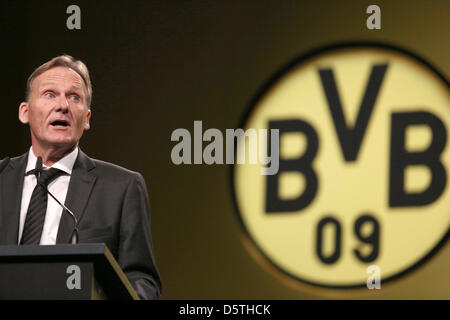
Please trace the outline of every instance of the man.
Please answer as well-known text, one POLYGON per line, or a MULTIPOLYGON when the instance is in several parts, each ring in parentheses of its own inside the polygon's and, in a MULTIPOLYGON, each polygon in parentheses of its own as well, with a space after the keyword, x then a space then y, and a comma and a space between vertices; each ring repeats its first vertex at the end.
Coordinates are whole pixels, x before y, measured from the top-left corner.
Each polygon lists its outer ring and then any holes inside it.
POLYGON ((88 70, 84 63, 66 55, 54 58, 36 69, 30 76, 27 83, 26 102, 22 102, 19 107, 19 120, 30 127, 32 145, 27 153, 10 161, 0 174, 0 245, 18 245, 36 244, 47 245, 63 243, 71 243, 74 239, 74 219, 46 194, 37 182, 37 178, 48 187, 49 191, 74 214, 78 221, 79 243, 104 242, 113 254, 139 296, 143 299, 158 299, 161 292, 161 284, 154 258, 149 221, 150 210, 145 182, 141 175, 115 165, 90 158, 79 149, 78 145, 83 132, 90 128, 92 87, 88 70), (42 158, 44 170, 39 174, 34 174, 38 157, 42 158), (43 191, 45 196, 38 196, 43 191))

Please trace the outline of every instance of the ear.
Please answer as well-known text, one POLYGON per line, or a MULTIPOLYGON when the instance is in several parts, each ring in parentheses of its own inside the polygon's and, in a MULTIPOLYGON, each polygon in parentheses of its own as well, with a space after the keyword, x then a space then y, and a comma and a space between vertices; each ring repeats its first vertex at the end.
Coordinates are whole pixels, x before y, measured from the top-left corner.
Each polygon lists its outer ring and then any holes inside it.
POLYGON ((19 120, 24 124, 30 123, 29 122, 29 103, 27 102, 22 102, 19 106, 19 120))
POLYGON ((86 115, 86 120, 84 128, 84 130, 89 130, 90 128, 90 121, 91 113, 91 109, 88 109, 88 111, 86 115))

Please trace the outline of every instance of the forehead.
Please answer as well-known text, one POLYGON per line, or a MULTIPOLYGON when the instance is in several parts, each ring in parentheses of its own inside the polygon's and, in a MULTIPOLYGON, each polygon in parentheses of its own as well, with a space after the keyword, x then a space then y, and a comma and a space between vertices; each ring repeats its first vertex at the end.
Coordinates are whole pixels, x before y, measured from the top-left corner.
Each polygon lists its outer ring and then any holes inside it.
POLYGON ((75 86, 76 87, 85 89, 84 82, 80 75, 72 69, 67 67, 58 66, 48 70, 44 72, 33 80, 32 87, 38 89, 43 86, 50 85, 57 85, 71 87, 75 86))

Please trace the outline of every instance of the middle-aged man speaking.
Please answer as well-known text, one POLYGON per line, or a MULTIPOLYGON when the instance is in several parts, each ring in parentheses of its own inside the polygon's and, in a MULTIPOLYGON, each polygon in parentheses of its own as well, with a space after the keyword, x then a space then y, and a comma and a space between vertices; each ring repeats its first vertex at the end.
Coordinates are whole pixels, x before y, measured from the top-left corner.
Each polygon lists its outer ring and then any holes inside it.
POLYGON ((67 55, 56 57, 37 68, 28 79, 26 93, 26 102, 22 102, 19 107, 19 118, 22 123, 29 124, 32 146, 26 154, 12 159, 8 163, 0 164, 3 169, 0 173, 0 245, 25 245, 34 244, 49 245, 63 243, 72 243, 74 239, 75 220, 52 198, 48 196, 43 185, 74 214, 78 224, 79 243, 96 242, 104 242, 111 251, 141 299, 158 299, 161 292, 161 282, 155 263, 150 227, 150 210, 146 186, 143 177, 139 174, 112 164, 90 158, 79 149, 79 141, 84 131, 90 128, 92 88, 88 70, 84 63, 67 55), (37 170, 41 157, 43 165, 43 170, 37 170))

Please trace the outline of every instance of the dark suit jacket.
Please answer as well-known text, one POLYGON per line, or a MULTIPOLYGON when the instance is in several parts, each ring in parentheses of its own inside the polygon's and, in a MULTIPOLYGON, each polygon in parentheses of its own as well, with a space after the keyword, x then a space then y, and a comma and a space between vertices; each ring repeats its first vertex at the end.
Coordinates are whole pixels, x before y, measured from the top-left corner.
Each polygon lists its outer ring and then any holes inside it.
MULTIPOLYGON (((147 190, 143 177, 139 174, 112 164, 89 158, 80 150, 73 168, 65 204, 78 217, 79 243, 105 243, 113 254, 139 296, 143 299, 158 299, 161 292, 161 281, 155 263, 149 222, 150 212, 147 190)), ((13 158, 0 175, 0 245, 13 245, 18 244, 19 220, 24 179, 28 153, 19 157, 13 158)), ((57 243, 69 243, 74 225, 72 217, 64 211, 60 221, 57 237, 57 243)))

